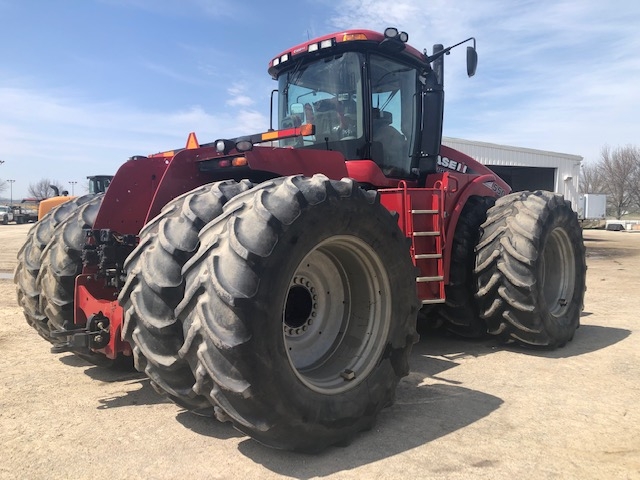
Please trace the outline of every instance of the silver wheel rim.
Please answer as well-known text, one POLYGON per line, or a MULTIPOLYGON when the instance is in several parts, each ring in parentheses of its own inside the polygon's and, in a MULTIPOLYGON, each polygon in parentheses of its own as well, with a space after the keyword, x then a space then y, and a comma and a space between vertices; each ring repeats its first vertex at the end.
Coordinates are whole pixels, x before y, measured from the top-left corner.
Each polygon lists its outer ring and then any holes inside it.
POLYGON ((379 361, 385 346, 390 325, 391 305, 389 277, 377 253, 365 242, 355 237, 347 236, 334 236, 320 243, 299 264, 290 282, 289 290, 283 310, 283 332, 285 346, 290 364, 298 378, 310 389, 325 394, 337 394, 353 388, 366 378, 379 361))
POLYGON ((542 292, 550 313, 555 317, 559 317, 565 314, 568 309, 575 290, 576 272, 574 248, 564 228, 557 227, 550 233, 542 254, 542 292))

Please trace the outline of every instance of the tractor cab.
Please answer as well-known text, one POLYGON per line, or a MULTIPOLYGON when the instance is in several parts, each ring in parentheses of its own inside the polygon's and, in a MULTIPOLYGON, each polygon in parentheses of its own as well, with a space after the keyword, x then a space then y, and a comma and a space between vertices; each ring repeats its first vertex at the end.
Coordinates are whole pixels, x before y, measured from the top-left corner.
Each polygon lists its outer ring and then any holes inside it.
POLYGON ((89 181, 89 194, 96 194, 106 192, 113 178, 113 175, 94 175, 86 177, 89 181))
MULTIPOLYGON (((347 161, 360 160, 374 161, 385 176, 397 178, 416 178, 427 171, 434 171, 442 134, 442 109, 443 97, 441 69, 442 56, 445 52, 441 46, 434 47, 435 54, 430 57, 407 45, 408 34, 389 27, 384 34, 364 30, 350 31, 321 38, 295 47, 272 60, 269 71, 278 81, 278 129, 287 129, 307 124, 315 125, 315 134, 281 140, 281 145, 295 148, 332 150, 341 152, 347 161)), ((476 55, 468 55, 469 71, 475 69, 476 55)))

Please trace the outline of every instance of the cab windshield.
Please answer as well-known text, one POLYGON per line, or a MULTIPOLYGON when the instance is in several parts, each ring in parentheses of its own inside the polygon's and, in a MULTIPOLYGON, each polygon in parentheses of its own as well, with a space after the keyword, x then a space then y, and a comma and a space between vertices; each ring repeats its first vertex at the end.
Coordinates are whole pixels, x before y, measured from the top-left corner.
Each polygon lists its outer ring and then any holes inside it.
POLYGON ((349 52, 305 65, 299 64, 287 73, 279 76, 279 128, 284 129, 298 126, 305 123, 315 124, 316 128, 315 135, 285 140, 282 146, 293 146, 297 147, 314 146, 325 148, 334 142, 364 138, 364 122, 362 108, 361 53, 349 52))
POLYGON ((106 192, 108 187, 111 182, 112 177, 96 177, 90 178, 89 187, 89 193, 94 194, 106 192))
POLYGON ((415 69, 392 59, 372 53, 347 52, 321 59, 305 64, 301 61, 279 77, 279 129, 293 128, 307 123, 315 125, 315 135, 292 138, 280 141, 280 146, 287 147, 334 150, 342 153, 347 160, 368 159, 375 161, 387 176, 405 178, 411 175, 411 155, 414 150, 417 125, 415 121, 417 76, 415 69), (363 70, 371 81, 365 83, 362 78, 363 70))

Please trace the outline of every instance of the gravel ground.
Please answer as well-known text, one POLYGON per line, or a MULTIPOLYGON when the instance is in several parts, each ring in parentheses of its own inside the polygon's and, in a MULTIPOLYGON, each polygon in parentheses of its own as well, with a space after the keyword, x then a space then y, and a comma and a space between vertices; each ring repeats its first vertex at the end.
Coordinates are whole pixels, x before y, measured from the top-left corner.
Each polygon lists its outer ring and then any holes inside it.
POLYGON ((396 404, 382 413, 374 430, 359 435, 351 445, 312 456, 267 449, 228 426, 188 413, 157 395, 144 377, 136 373, 111 371, 92 366, 71 354, 50 354, 48 345, 26 323, 16 301, 11 272, 29 225, 9 225, 0 227, 0 478, 32 479, 217 478, 303 478, 378 479, 409 478, 466 479, 640 479, 640 294, 640 233, 585 231, 588 259, 588 287, 581 327, 572 342, 560 351, 542 352, 503 347, 490 340, 470 342, 453 338, 422 336, 411 357, 412 373, 400 383, 396 404))

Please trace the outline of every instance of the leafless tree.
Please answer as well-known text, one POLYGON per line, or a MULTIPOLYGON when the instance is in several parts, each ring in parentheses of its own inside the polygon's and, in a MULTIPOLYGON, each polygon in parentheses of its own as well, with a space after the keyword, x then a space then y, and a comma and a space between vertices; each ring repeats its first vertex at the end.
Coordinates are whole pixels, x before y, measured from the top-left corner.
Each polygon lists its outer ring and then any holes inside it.
POLYGON ((28 193, 33 197, 40 200, 56 195, 56 188, 61 195, 65 191, 66 191, 62 185, 62 183, 58 181, 53 181, 49 179, 45 178, 33 183, 31 183, 28 188, 28 193), (51 189, 51 186, 56 187, 51 189))
POLYGON ((603 193, 607 193, 607 200, 610 208, 617 219, 621 218, 623 214, 627 213, 635 203, 635 198, 633 192, 637 190, 638 186, 633 183, 639 174, 640 164, 640 148, 628 145, 630 146, 618 147, 613 149, 608 146, 602 148, 599 167, 602 174, 603 186, 602 184, 603 193))
POLYGON ((602 173, 601 164, 599 163, 586 163, 582 164, 580 173, 579 184, 579 189, 581 193, 589 194, 592 193, 603 193, 604 184, 602 173))
POLYGON ((632 173, 630 184, 631 182, 630 192, 632 199, 633 205, 636 209, 640 210, 640 149, 636 147, 636 157, 637 159, 636 168, 633 174, 632 173))

